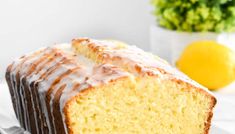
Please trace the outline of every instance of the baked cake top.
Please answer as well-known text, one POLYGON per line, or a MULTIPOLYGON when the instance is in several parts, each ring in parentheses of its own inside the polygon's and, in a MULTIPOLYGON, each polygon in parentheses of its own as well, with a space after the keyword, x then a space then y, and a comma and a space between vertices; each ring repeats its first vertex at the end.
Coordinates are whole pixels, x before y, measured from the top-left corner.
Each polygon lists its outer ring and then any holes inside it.
POLYGON ((86 38, 73 39, 72 44, 74 48, 81 46, 79 45, 86 46, 90 50, 97 54, 99 59, 103 59, 100 61, 103 63, 110 63, 117 66, 120 66, 127 69, 130 73, 137 75, 142 75, 157 76, 162 78, 163 79, 171 79, 176 81, 180 83, 185 83, 197 88, 205 90, 212 95, 208 89, 203 86, 192 80, 187 76, 175 68, 170 65, 164 60, 150 53, 148 53, 139 48, 135 46, 127 45, 123 43, 118 41, 108 40, 97 40, 86 38))

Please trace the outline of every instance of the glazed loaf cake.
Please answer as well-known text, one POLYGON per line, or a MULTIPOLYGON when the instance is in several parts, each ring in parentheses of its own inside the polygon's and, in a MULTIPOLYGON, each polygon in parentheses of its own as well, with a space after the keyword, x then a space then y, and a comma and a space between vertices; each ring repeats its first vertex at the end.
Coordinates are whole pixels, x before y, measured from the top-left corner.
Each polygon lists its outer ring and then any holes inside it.
POLYGON ((167 62, 134 46, 129 46, 121 42, 113 41, 96 40, 85 38, 79 39, 74 39, 71 44, 56 45, 52 47, 44 48, 21 57, 8 66, 6 74, 6 78, 10 91, 15 112, 21 126, 33 134, 53 134, 108 133, 135 133, 176 134, 208 134, 213 113, 213 108, 216 103, 215 97, 204 87, 191 80, 186 76, 170 66, 167 62))

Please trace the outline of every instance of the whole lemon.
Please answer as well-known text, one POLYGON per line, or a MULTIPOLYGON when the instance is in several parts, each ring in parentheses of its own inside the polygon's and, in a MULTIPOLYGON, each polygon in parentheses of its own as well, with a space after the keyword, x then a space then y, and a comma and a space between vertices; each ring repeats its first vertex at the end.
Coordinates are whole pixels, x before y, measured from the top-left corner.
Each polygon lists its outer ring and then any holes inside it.
POLYGON ((187 46, 183 52, 179 59, 176 63, 176 66, 183 72, 196 81, 203 85, 212 90, 215 90, 225 86, 229 84, 235 80, 235 53, 229 48, 214 41, 196 41, 187 46))

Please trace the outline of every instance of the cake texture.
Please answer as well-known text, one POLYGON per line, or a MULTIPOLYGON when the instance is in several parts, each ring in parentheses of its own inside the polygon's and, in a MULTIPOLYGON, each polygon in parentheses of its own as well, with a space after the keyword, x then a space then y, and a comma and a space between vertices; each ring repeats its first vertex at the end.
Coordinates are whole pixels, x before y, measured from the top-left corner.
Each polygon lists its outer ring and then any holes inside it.
POLYGON ((144 133, 157 134, 208 134, 214 107, 216 103, 215 97, 204 87, 195 82, 177 70, 171 67, 168 63, 161 59, 134 46, 130 46, 118 41, 106 40, 97 40, 86 38, 73 39, 72 44, 62 44, 40 49, 34 52, 25 55, 15 60, 8 67, 6 73, 6 78, 9 88, 16 116, 21 126, 33 134, 54 134, 111 133, 133 133, 140 134, 144 133))

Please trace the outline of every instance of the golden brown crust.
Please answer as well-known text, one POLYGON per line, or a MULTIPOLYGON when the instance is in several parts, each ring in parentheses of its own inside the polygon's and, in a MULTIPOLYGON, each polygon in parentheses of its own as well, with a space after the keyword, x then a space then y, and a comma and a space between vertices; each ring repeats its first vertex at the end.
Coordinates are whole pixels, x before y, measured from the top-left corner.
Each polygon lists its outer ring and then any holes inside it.
POLYGON ((206 121, 204 124, 205 128, 204 129, 204 134, 208 134, 209 132, 209 131, 211 124, 211 120, 213 116, 213 109, 215 106, 217 101, 215 97, 210 93, 204 89, 198 87, 187 82, 183 81, 179 79, 172 79, 172 81, 178 82, 176 83, 183 85, 181 84, 186 84, 186 87, 189 87, 185 89, 192 89, 192 88, 196 90, 196 91, 201 93, 208 97, 209 99, 210 97, 211 103, 208 113, 206 121))
POLYGON ((204 128, 205 134, 208 134, 209 132, 209 131, 211 124, 211 120, 213 116, 213 109, 216 104, 217 101, 215 97, 213 97, 211 98, 212 102, 208 113, 207 122, 205 124, 205 130, 204 128))

